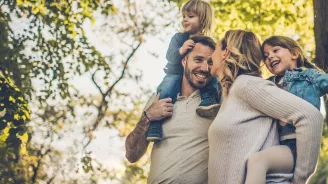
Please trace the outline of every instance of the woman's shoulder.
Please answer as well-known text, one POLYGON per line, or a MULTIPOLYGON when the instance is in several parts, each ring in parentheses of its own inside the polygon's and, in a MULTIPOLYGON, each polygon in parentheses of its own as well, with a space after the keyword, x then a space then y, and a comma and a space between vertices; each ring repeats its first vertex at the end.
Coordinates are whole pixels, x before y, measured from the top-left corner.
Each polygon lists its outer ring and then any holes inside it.
POLYGON ((259 76, 243 75, 241 75, 237 77, 234 83, 247 85, 250 84, 254 83, 256 84, 269 83, 273 83, 259 76))
POLYGON ((237 77, 233 84, 232 89, 233 89, 238 93, 244 93, 249 92, 250 89, 258 90, 261 89, 268 87, 274 86, 276 85, 272 82, 261 77, 248 75, 241 75, 237 77))

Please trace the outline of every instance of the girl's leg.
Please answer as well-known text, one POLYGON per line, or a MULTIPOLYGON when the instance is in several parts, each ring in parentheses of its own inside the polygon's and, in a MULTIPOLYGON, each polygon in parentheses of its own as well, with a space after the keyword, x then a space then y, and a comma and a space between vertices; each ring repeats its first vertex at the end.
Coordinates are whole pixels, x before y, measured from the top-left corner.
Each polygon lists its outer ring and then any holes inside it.
MULTIPOLYGON (((180 75, 167 74, 164 78, 162 82, 158 87, 157 89, 157 93, 160 93, 160 99, 168 98, 172 98, 172 103, 175 103, 178 94, 181 90, 182 76, 180 75)), ((157 121, 152 121, 149 128, 147 135, 147 140, 151 142, 160 142, 162 138, 162 124, 164 120, 161 120, 157 121)))
POLYGON ((266 174, 269 173, 288 173, 292 172, 294 165, 293 156, 289 147, 282 145, 278 146, 272 147, 256 153, 249 158, 247 164, 247 173, 246 180, 245 184, 265 184, 266 182, 266 174))
POLYGON ((221 98, 221 87, 216 77, 213 77, 211 80, 204 88, 200 89, 201 102, 197 108, 196 111, 197 114, 202 117, 212 117, 216 116, 217 112, 219 111, 221 98))

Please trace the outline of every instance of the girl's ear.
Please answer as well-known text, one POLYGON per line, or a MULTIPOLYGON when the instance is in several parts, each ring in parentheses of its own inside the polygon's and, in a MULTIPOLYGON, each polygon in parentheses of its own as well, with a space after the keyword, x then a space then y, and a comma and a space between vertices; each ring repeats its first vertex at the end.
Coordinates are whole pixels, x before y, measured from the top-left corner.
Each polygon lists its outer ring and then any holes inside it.
POLYGON ((300 53, 295 51, 291 51, 292 59, 298 60, 296 59, 299 57, 300 53))

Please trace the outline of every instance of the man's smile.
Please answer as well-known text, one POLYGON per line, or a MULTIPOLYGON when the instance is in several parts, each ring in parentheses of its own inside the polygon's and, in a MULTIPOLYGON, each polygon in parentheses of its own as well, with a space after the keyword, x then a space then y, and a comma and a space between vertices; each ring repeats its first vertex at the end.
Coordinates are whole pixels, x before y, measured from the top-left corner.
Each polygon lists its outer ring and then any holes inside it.
POLYGON ((210 77, 210 75, 206 73, 204 73, 198 72, 193 74, 199 79, 204 80, 210 77))

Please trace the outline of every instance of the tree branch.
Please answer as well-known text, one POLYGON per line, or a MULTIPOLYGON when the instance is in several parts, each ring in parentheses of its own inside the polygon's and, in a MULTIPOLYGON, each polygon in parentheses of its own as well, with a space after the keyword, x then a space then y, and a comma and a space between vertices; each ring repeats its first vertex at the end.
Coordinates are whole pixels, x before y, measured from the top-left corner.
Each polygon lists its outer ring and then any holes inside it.
MULTIPOLYGON (((139 48, 141 46, 142 42, 139 42, 138 44, 132 51, 128 57, 125 63, 120 76, 110 87, 103 96, 102 102, 99 107, 98 105, 97 111, 98 109, 98 114, 96 119, 92 127, 91 131, 95 131, 99 125, 104 116, 104 112, 108 109, 107 102, 105 98, 109 95, 110 95, 115 86, 123 79, 125 72, 127 68, 128 64, 132 57, 139 48), (105 107, 104 109, 102 108, 105 107)), ((91 139, 89 138, 88 142, 83 146, 83 149, 84 151, 91 142, 91 139)))
POLYGON ((132 52, 127 59, 124 65, 124 67, 119 78, 115 81, 113 85, 106 91, 105 96, 108 96, 116 85, 117 85, 118 81, 119 83, 120 81, 124 76, 127 66, 130 60, 135 53, 138 49, 141 46, 142 42, 139 42, 136 48, 134 48, 132 52))
POLYGON ((95 75, 98 70, 98 68, 92 75, 92 80, 94 84, 98 89, 102 96, 104 96, 104 94, 100 87, 95 80, 95 75))

